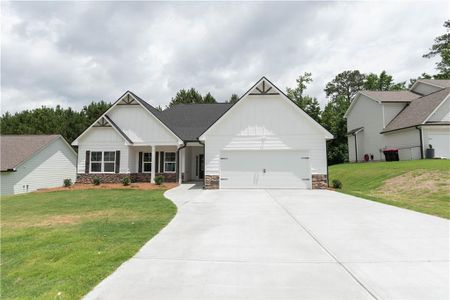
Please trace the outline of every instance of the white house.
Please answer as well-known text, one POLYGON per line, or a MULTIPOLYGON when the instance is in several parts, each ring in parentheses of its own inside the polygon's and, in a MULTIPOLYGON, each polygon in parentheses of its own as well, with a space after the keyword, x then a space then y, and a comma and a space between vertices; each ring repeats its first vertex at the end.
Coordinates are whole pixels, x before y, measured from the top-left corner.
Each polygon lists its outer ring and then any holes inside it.
POLYGON ((365 155, 373 156, 375 160, 385 160, 383 150, 389 148, 399 149, 399 160, 424 159, 424 152, 431 144, 435 151, 435 156, 450 158, 450 80, 429 80, 424 79, 416 81, 409 91, 361 91, 354 98, 345 115, 347 119, 348 137, 349 160, 353 162, 358 161, 363 161, 365 155))
POLYGON ((117 182, 127 175, 134 181, 154 181, 155 175, 163 175, 166 181, 182 181, 203 180, 205 188, 319 188, 327 185, 327 176, 326 140, 333 136, 290 100, 286 95, 267 79, 263 77, 244 94, 236 104, 178 104, 161 112, 130 91, 121 96, 109 109, 72 143, 78 147, 78 157, 77 178, 78 182, 91 182, 94 177, 98 177, 104 182, 117 182))
POLYGON ((61 135, 1 135, 0 140, 1 195, 17 194, 34 191, 38 189, 63 186, 64 179, 71 179, 73 183, 76 178, 76 165, 77 157, 76 153, 61 135))

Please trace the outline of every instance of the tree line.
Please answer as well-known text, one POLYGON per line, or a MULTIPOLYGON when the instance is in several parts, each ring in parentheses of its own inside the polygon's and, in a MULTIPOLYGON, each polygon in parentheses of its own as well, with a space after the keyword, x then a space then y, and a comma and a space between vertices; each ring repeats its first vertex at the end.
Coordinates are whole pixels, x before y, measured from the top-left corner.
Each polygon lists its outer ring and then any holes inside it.
MULTIPOLYGON (((432 75, 423 73, 419 78, 410 79, 408 84, 404 82, 396 82, 393 77, 383 70, 380 74, 370 73, 366 74, 356 70, 347 70, 338 74, 329 82, 325 86, 324 90, 328 101, 322 110, 316 98, 306 94, 306 90, 313 80, 312 73, 305 72, 296 79, 296 87, 286 88, 286 95, 314 119, 334 135, 334 139, 328 143, 328 164, 334 164, 346 161, 348 156, 347 141, 347 127, 344 115, 356 93, 362 90, 374 90, 383 91, 408 89, 418 79, 450 79, 450 19, 444 23, 446 33, 435 38, 434 43, 428 52, 422 56, 428 58, 438 57, 440 61, 436 63, 436 74, 432 75)), ((26 110, 12 114, 6 112, 0 118, 0 130, 2 134, 60 134, 70 142, 77 137, 112 105, 103 101, 93 101, 88 106, 84 106, 80 111, 76 111, 71 108, 63 108, 58 105, 54 108, 44 107, 31 110, 26 110)), ((180 104, 218 103, 209 91, 206 95, 201 95, 195 88, 180 90, 171 100, 168 107, 180 104)), ((237 94, 232 94, 227 103, 236 103, 239 98, 237 94)), ((163 110, 159 105, 158 109, 163 110)))

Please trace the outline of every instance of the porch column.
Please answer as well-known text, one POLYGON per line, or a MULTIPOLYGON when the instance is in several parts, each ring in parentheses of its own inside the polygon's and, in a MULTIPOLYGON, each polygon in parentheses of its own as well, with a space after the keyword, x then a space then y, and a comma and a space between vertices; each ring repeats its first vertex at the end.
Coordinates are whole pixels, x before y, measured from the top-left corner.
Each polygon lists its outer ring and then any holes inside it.
POLYGON ((155 183, 155 179, 156 163, 156 146, 152 145, 151 148, 151 179, 151 183, 155 183))

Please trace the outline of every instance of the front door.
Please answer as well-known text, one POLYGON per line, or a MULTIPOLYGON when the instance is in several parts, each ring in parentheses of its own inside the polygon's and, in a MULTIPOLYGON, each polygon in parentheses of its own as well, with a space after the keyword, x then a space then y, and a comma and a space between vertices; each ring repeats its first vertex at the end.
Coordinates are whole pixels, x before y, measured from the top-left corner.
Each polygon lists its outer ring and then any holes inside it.
POLYGON ((201 154, 199 156, 198 162, 199 160, 199 167, 198 165, 199 173, 199 179, 203 179, 204 177, 204 156, 205 155, 201 154))

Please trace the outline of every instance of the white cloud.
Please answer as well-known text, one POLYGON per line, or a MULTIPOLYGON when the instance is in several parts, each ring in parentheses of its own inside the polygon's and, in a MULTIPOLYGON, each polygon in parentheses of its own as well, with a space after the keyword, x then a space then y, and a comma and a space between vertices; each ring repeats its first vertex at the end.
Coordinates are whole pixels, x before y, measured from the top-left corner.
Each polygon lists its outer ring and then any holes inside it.
POLYGON ((349 69, 358 69, 364 72, 379 72, 385 69, 398 80, 407 80, 424 72, 434 73, 434 62, 421 57, 431 45, 435 36, 443 32, 442 24, 448 17, 447 2, 286 2, 208 3, 108 2, 46 3, 2 2, 2 62, 1 66, 2 86, 2 111, 14 111, 46 105, 69 105, 77 109, 93 100, 113 101, 129 88, 154 105, 166 105, 180 88, 195 87, 203 93, 210 91, 218 100, 227 100, 232 93, 241 94, 262 75, 266 75, 282 88, 294 85, 297 76, 306 71, 312 72, 314 81, 308 92, 325 104, 324 85, 339 72, 349 69))

